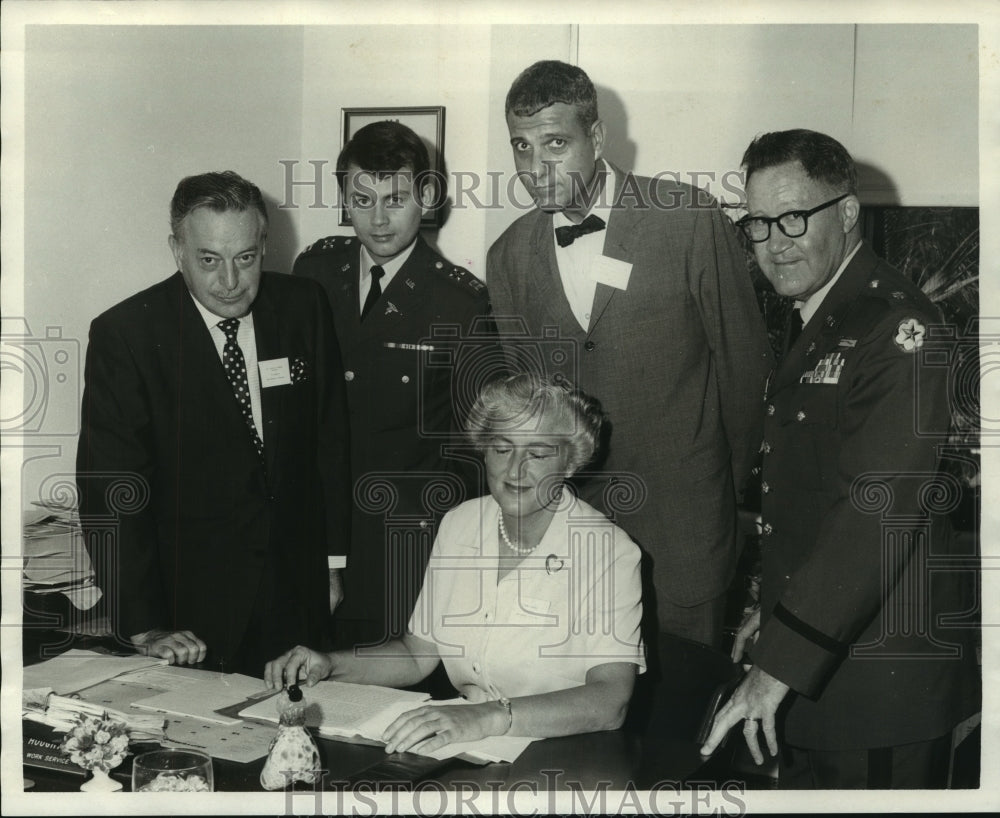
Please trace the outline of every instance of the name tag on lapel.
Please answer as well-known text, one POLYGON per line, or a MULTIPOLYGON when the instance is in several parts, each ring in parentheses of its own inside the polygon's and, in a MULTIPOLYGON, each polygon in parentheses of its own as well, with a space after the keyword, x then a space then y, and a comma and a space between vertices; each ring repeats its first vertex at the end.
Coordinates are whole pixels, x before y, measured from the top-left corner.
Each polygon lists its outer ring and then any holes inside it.
POLYGON ((288 357, 258 362, 261 384, 262 388, 291 384, 291 376, 288 357))
POLYGON ((605 256, 601 255, 594 258, 590 270, 589 277, 594 281, 625 291, 631 274, 632 264, 605 256))

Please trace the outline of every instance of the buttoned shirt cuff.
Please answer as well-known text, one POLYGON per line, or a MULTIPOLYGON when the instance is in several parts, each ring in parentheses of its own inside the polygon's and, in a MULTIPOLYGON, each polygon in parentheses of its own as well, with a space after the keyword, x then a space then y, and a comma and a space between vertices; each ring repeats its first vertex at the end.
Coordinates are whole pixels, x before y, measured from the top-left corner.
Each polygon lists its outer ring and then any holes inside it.
POLYGON ((761 630, 758 640, 752 651, 753 663, 797 692, 812 699, 818 698, 829 679, 849 652, 850 645, 833 639, 818 631, 800 619, 779 603, 761 630))
POLYGON ((328 556, 328 566, 329 570, 337 570, 346 568, 347 559, 346 555, 338 555, 334 556, 328 556))

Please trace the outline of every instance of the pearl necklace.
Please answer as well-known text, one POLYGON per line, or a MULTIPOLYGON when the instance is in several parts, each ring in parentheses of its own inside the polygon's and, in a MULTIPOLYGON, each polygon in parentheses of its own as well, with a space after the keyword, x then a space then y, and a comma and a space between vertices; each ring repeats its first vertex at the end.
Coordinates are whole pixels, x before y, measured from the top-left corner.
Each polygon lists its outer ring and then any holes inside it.
POLYGON ((498 514, 499 524, 499 532, 504 542, 509 549, 519 556, 525 556, 532 553, 536 549, 538 544, 528 547, 512 541, 507 532, 503 517, 502 509, 498 514))

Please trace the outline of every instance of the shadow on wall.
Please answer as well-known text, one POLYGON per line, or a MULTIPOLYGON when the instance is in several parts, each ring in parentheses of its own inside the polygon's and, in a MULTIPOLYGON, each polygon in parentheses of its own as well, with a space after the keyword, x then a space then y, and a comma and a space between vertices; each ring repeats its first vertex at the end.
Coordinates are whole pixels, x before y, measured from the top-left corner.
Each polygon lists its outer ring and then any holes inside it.
POLYGON ((628 137, 628 116, 622 97, 611 89, 601 86, 595 86, 598 100, 598 112, 605 125, 605 145, 604 158, 623 170, 631 170, 636 166, 637 148, 636 143, 628 137))
POLYGON ((295 259, 300 252, 306 248, 301 243, 298 232, 291 217, 291 211, 279 207, 279 202, 267 194, 263 194, 269 219, 264 270, 285 273, 290 273, 295 259))
POLYGON ((893 179, 879 167, 855 160, 858 177, 858 192, 862 205, 900 205, 900 199, 897 185, 893 179))

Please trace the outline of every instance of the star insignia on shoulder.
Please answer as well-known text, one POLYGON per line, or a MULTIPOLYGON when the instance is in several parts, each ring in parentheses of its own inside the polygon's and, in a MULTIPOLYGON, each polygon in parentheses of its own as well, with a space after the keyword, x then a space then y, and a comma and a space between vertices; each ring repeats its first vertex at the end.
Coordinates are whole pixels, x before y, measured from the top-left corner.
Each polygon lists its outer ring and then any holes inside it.
POLYGON ((908 353, 912 353, 920 349, 923 345, 926 332, 926 328, 917 318, 906 318, 900 322, 897 328, 896 334, 893 340, 897 347, 904 352, 908 353))

